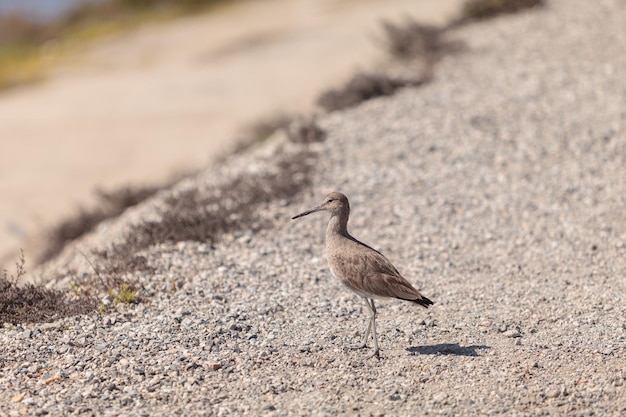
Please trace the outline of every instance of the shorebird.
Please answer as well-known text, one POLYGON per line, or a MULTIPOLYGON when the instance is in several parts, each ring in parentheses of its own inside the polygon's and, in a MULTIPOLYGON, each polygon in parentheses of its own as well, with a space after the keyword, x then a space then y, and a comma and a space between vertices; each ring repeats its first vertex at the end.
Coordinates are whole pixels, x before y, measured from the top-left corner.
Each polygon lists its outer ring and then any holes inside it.
POLYGON ((296 219, 318 211, 327 211, 331 214, 326 233, 326 247, 329 267, 332 275, 337 278, 349 289, 363 298, 370 313, 369 319, 362 343, 350 347, 355 348, 366 348, 370 332, 372 336, 374 351, 369 357, 379 357, 380 352, 378 344, 375 321, 377 313, 374 298, 395 298, 413 302, 426 308, 434 302, 422 295, 404 278, 387 258, 378 251, 352 237, 347 230, 347 225, 350 212, 349 202, 346 196, 339 192, 329 193, 321 204, 291 218, 296 219))

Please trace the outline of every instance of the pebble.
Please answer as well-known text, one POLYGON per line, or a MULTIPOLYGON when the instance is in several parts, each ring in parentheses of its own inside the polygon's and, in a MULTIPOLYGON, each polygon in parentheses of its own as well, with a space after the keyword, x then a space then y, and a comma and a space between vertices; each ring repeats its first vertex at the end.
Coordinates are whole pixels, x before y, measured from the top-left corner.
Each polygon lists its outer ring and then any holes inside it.
POLYGON ((521 334, 519 330, 515 329, 509 329, 503 333, 503 336, 510 338, 517 338, 521 337, 521 334))
POLYGON ((211 362, 207 364, 208 369, 214 370, 218 370, 221 369, 222 365, 218 362, 211 362))
POLYGON ((555 387, 550 387, 546 389, 545 393, 546 397, 551 398, 557 398, 561 393, 559 389, 555 387))
POLYGON ((442 403, 448 398, 448 394, 444 392, 438 392, 440 393, 436 393, 432 398, 434 402, 438 403, 442 403))
POLYGON ((25 394, 23 393, 21 393, 16 395, 11 398, 11 402, 18 403, 22 401, 25 397, 25 394))

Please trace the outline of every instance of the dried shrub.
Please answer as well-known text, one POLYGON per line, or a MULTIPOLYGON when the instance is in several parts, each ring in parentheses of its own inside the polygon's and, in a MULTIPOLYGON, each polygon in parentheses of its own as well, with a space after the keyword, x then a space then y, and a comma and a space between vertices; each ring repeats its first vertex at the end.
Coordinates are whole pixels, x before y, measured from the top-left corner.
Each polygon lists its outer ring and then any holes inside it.
POLYGON ((317 142, 323 142, 326 138, 326 132, 316 123, 315 116, 310 118, 302 118, 293 122, 287 129, 287 134, 290 141, 296 143, 307 144, 317 142))
MULTIPOLYGON (((216 242, 222 234, 238 230, 250 229, 255 231, 268 226, 267 222, 258 210, 259 206, 282 200, 291 201, 310 183, 309 175, 313 162, 312 153, 306 147, 294 153, 285 153, 278 151, 275 169, 257 174, 242 173, 220 187, 213 190, 190 189, 168 199, 160 220, 147 222, 133 227, 123 244, 116 247, 113 252, 98 254, 101 259, 106 259, 111 267, 102 269, 108 276, 113 271, 118 276, 127 272, 149 269, 143 257, 137 255, 138 252, 154 245, 167 242, 174 243, 184 241, 216 242)), ((308 143, 323 140, 327 135, 316 123, 314 118, 297 120, 289 127, 288 138, 295 143, 308 143)))
POLYGON ((371 74, 359 73, 347 82, 345 86, 327 91, 320 96, 317 101, 318 105, 327 111, 335 111, 353 107, 365 101, 377 97, 391 95, 398 89, 409 86, 416 86, 422 84, 424 80, 407 80, 392 78, 382 74, 371 74))
POLYGON ((15 275, 11 274, 9 277, 8 270, 4 269, 1 274, 0 278, 5 281, 9 281, 15 283, 23 276, 26 274, 25 265, 25 258, 23 250, 20 250, 20 259, 16 262, 15 267, 16 271, 15 275))
POLYGON ((20 323, 49 322, 65 317, 85 314, 96 309, 98 303, 96 299, 89 296, 71 297, 65 292, 31 284, 19 286, 12 282, 0 278, 0 323, 9 323, 16 324, 20 323))
POLYGON ((99 201, 97 208, 89 210, 81 208, 78 214, 65 220, 47 232, 48 237, 47 241, 47 245, 37 260, 38 264, 51 259, 63 250, 67 243, 77 239, 87 233, 91 231, 104 220, 118 216, 125 210, 143 201, 157 192, 162 187, 123 187, 116 190, 110 191, 96 190, 99 201))
POLYGON ((30 284, 18 285, 17 281, 25 274, 25 260, 22 252, 20 261, 16 263, 16 275, 8 276, 6 269, 0 278, 0 324, 7 323, 16 324, 20 323, 49 322, 64 317, 85 314, 95 309, 97 305, 97 300, 86 293, 78 293, 73 297, 67 292, 51 289, 38 285, 30 284))
POLYGON ((16 324, 20 323, 49 322, 65 317, 85 314, 96 309, 98 303, 96 299, 88 296, 72 297, 66 292, 46 288, 41 286, 30 284, 19 286, 7 280, 0 279, 0 323, 9 323, 16 324))
POLYGON ((188 241, 215 242, 221 234, 235 230, 249 229, 258 230, 266 225, 255 210, 259 205, 282 199, 291 199, 308 184, 309 152, 304 151, 296 155, 280 159, 276 171, 257 175, 241 174, 219 189, 209 192, 196 189, 188 190, 175 197, 170 198, 160 220, 147 222, 133 228, 123 246, 115 249, 117 254, 133 254, 157 243, 188 241))
POLYGON ((382 22, 385 37, 383 41, 386 50, 394 59, 405 60, 421 59, 428 65, 432 65, 442 57, 448 54, 459 51, 463 46, 461 42, 455 41, 450 41, 445 39, 446 28, 439 27, 421 24, 410 18, 406 18, 404 22, 398 23, 387 21, 382 22))
POLYGON ((461 11, 461 16, 456 23, 459 24, 490 18, 503 14, 515 13, 525 9, 541 6, 545 4, 545 0, 467 0, 464 4, 461 11))

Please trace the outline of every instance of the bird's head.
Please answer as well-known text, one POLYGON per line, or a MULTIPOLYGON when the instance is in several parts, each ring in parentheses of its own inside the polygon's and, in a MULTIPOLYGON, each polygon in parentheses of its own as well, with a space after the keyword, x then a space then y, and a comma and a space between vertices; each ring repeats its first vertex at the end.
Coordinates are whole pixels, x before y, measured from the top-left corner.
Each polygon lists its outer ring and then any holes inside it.
POLYGON ((324 200, 321 204, 295 216, 291 219, 296 219, 318 211, 329 211, 333 217, 334 216, 344 213, 349 214, 350 209, 349 204, 347 197, 343 194, 339 192, 332 192, 326 196, 324 200))

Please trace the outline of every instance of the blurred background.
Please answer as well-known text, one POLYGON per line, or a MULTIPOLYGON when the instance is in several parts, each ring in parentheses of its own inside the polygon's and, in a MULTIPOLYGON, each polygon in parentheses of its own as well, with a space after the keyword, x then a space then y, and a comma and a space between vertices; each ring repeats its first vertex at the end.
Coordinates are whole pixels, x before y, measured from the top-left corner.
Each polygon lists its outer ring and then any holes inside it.
POLYGON ((320 92, 342 83, 354 73, 384 62, 385 56, 379 43, 382 19, 397 21, 409 16, 422 23, 443 24, 454 17, 463 0, 218 0, 0 0, 0 266, 7 267, 23 247, 27 255, 46 239, 45 231, 81 210, 100 203, 94 189, 110 190, 125 186, 152 186, 165 183, 178 174, 205 167, 235 147, 245 125, 282 114, 310 113, 320 92))

